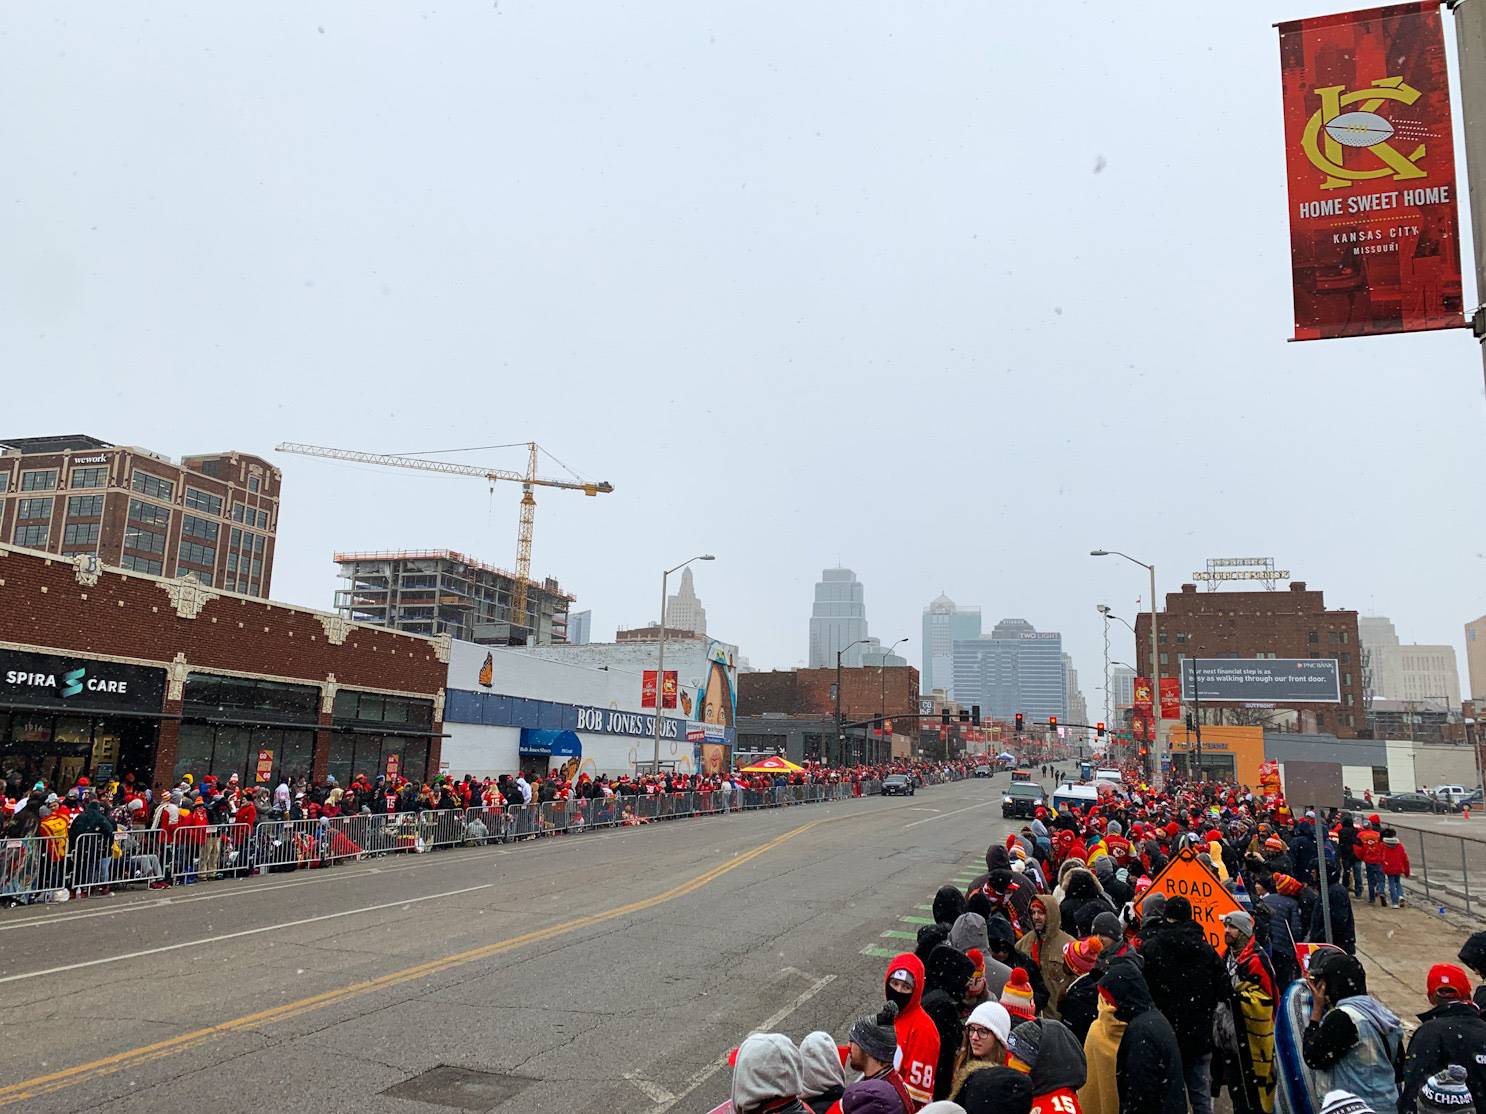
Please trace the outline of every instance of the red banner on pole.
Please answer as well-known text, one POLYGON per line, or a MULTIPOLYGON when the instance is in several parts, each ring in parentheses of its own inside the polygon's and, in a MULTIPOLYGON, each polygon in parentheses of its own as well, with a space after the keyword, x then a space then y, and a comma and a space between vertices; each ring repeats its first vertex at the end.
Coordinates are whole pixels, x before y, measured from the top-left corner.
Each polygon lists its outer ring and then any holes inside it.
POLYGON ((677 707, 678 684, 678 671, 665 671, 662 681, 662 691, 663 707, 667 709, 673 709, 677 707))
POLYGON ((1452 128, 1444 41, 1438 0, 1430 0, 1279 24, 1290 213, 1295 340, 1465 327, 1452 128))
POLYGON ((1133 704, 1136 710, 1145 713, 1149 718, 1153 703, 1153 693, 1151 681, 1148 677, 1138 676, 1133 681, 1133 704))
POLYGON ((1181 707, 1180 684, 1177 678, 1171 677, 1160 677, 1159 682, 1159 693, 1160 717, 1164 720, 1176 720, 1181 718, 1181 707))
POLYGON ((657 696, 657 670, 643 670, 642 681, 642 708, 655 708, 657 696))

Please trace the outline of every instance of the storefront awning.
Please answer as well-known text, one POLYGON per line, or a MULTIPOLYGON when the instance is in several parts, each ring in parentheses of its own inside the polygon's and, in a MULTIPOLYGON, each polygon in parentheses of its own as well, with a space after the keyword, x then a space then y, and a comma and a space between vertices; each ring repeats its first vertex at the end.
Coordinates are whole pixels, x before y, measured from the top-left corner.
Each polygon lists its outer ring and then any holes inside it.
POLYGON ((15 712, 56 714, 66 716, 78 716, 90 718, 125 718, 159 720, 180 720, 182 716, 176 713, 167 713, 159 711, 133 711, 93 708, 80 705, 73 707, 61 707, 54 705, 41 705, 17 703, 2 703, 0 707, 0 712, 15 712))
POLYGON ((518 751, 521 756, 570 758, 582 756, 582 743, 578 735, 570 730, 561 730, 530 728, 522 728, 518 751))

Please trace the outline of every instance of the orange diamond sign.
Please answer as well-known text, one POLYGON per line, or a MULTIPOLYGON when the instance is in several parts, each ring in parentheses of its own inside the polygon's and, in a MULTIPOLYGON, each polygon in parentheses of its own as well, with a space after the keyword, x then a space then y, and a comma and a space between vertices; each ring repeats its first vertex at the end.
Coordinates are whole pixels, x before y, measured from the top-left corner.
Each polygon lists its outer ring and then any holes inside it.
POLYGON ((1242 910, 1242 906, 1224 887, 1219 879, 1190 848, 1182 848, 1133 904, 1138 915, 1144 900, 1153 893, 1162 893, 1168 898, 1182 896, 1191 902, 1194 920, 1203 928, 1209 943, 1222 955, 1226 953, 1226 939, 1222 917, 1228 913, 1242 910))

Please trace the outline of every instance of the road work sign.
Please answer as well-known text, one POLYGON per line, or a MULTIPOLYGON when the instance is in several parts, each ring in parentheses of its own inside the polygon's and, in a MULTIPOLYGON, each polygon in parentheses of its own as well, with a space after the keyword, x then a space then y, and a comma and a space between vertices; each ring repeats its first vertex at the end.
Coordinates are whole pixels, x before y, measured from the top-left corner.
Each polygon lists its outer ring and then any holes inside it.
POLYGON ((1242 906, 1224 887, 1216 875, 1204 865, 1190 848, 1183 848, 1166 866, 1133 904, 1138 915, 1144 900, 1154 893, 1164 894, 1168 900, 1178 895, 1190 900, 1194 919, 1203 929, 1210 944, 1222 955, 1226 953, 1226 941, 1222 917, 1228 913, 1241 910, 1242 906))

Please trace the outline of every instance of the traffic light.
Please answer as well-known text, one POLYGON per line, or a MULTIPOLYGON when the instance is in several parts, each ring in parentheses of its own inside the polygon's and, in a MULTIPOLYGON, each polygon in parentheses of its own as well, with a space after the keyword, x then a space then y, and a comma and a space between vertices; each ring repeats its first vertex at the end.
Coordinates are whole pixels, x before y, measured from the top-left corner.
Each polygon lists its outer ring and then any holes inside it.
POLYGON ((981 710, 979 705, 972 705, 971 712, 971 721, 972 725, 977 727, 981 726, 981 710))
POLYGON ((946 708, 941 711, 941 725, 946 727, 950 725, 950 711, 946 708))
POLYGON ((1101 721, 1096 724, 1096 735, 1099 739, 1105 737, 1106 733, 1106 727, 1105 722, 1101 721))
POLYGON ((1188 712, 1185 717, 1185 724, 1188 732, 1194 732, 1195 728, 1194 723, 1194 718, 1192 713, 1188 712))
POLYGON ((968 709, 961 708, 959 712, 959 722, 963 724, 968 724, 970 721, 970 713, 968 709))
POLYGON ((1015 733, 1020 734, 1023 732, 1024 722, 1024 718, 1022 712, 1016 712, 1014 719, 1014 729, 1015 733))
POLYGON ((1050 731, 1056 732, 1058 724, 1056 715, 1050 715, 1048 721, 1048 727, 1050 731))

